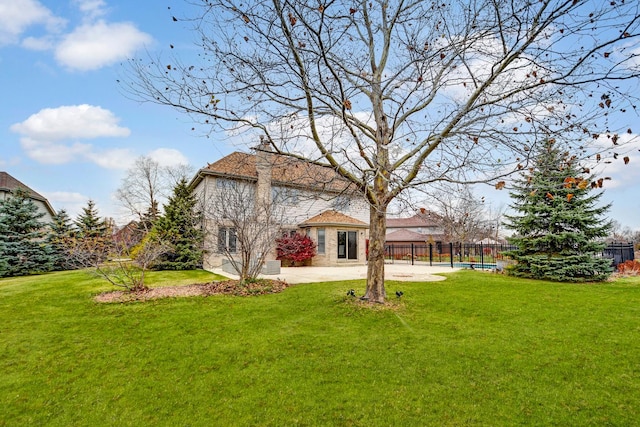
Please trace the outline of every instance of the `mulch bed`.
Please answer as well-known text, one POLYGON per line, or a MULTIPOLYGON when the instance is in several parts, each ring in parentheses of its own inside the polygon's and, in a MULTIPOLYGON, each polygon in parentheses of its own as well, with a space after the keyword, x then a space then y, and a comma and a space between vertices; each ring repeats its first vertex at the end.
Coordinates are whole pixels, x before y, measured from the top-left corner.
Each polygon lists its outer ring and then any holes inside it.
POLYGON ((238 280, 232 280, 180 286, 171 286, 154 288, 136 292, 118 291, 112 291, 101 293, 95 297, 95 301, 102 303, 117 303, 139 301, 143 301, 166 298, 201 296, 219 295, 252 296, 277 293, 281 292, 289 286, 286 282, 279 280, 273 280, 261 279, 254 282, 246 283, 242 286, 238 280))

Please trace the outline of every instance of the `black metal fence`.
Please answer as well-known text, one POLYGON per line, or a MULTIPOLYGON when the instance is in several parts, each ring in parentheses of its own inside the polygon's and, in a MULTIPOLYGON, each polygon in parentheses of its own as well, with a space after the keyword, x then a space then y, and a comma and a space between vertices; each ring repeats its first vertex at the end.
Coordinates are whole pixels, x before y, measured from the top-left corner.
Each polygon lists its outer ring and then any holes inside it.
MULTIPOLYGON (((390 263, 404 262, 412 264, 432 265, 448 265, 452 267, 463 267, 485 269, 496 269, 503 258, 502 252, 515 249, 517 246, 507 244, 443 243, 436 243, 426 244, 389 244, 385 246, 385 259, 390 263)), ((634 259, 634 243, 614 243, 608 245, 602 253, 603 257, 611 258, 614 267, 625 261, 634 259)))
POLYGON ((611 243, 607 245, 603 252, 603 257, 610 258, 612 259, 612 265, 615 267, 624 262, 630 260, 634 260, 634 245, 633 241, 628 243, 611 243))

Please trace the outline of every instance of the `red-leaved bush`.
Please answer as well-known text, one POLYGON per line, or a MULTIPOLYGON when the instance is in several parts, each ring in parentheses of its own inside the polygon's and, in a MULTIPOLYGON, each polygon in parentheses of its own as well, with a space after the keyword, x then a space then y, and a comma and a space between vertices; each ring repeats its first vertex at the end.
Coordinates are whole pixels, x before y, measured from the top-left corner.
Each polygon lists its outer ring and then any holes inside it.
POLYGON ((640 275, 640 262, 637 260, 627 260, 617 266, 618 273, 626 275, 630 275, 635 276, 640 275))
POLYGON ((286 260, 293 263, 300 262, 313 258, 316 254, 316 245, 310 237, 297 233, 285 236, 276 239, 277 260, 286 260))

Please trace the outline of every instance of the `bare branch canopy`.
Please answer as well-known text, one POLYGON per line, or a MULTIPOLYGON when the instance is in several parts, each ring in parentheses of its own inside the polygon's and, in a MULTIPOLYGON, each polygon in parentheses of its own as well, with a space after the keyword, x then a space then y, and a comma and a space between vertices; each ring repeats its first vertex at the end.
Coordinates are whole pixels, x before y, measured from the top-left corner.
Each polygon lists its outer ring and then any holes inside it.
POLYGON ((435 183, 498 183, 509 175, 528 167, 531 150, 541 141, 555 139, 580 159, 611 150, 601 140, 617 142, 621 116, 634 113, 640 70, 640 5, 633 1, 550 0, 532 1, 483 0, 434 2, 413 0, 321 1, 276 0, 244 2, 229 0, 205 0, 196 3, 201 14, 193 21, 202 46, 198 59, 158 58, 131 61, 124 84, 127 94, 136 99, 176 107, 206 126, 265 136, 276 153, 327 164, 358 187, 371 206, 368 288, 367 295, 372 301, 384 301, 383 269, 384 219, 389 204, 406 190, 435 183))

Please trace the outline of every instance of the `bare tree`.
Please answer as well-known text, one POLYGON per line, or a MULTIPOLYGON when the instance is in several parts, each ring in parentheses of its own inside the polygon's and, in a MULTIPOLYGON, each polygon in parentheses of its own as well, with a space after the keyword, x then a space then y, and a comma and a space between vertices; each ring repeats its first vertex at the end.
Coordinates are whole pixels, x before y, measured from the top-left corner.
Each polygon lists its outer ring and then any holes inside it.
POLYGON ((491 203, 486 202, 484 196, 478 198, 474 193, 472 187, 467 185, 446 185, 440 187, 438 191, 430 195, 427 201, 422 203, 432 207, 441 218, 447 240, 458 242, 473 242, 487 238, 498 241, 502 214, 505 207, 494 208, 491 203))
POLYGON ((202 0, 202 14, 194 21, 202 46, 201 63, 182 62, 179 58, 131 61, 130 78, 124 79, 127 93, 137 99, 172 106, 187 113, 204 125, 264 134, 275 152, 329 165, 355 185, 370 204, 370 238, 366 297, 375 302, 384 302, 384 244, 388 205, 409 188, 445 181, 455 183, 489 182, 503 188, 505 177, 528 166, 532 147, 546 138, 563 142, 580 158, 603 152, 602 140, 607 141, 607 151, 625 140, 615 132, 609 118, 628 110, 635 99, 625 82, 639 75, 639 2, 627 1, 556 0, 522 1, 491 0, 436 2, 391 0, 359 0, 310 3, 302 0, 202 0))
POLYGON ((97 276, 106 280, 114 286, 119 287, 131 292, 142 291, 147 289, 145 282, 145 274, 163 254, 167 253, 171 249, 165 244, 152 239, 146 239, 139 246, 135 255, 132 260, 130 249, 126 244, 117 242, 107 236, 96 236, 82 237, 72 236, 64 239, 64 246, 70 260, 76 267, 89 269, 97 276))
POLYGON ((155 160, 146 156, 139 156, 127 171, 126 176, 122 179, 120 187, 116 190, 116 197, 127 212, 137 220, 143 232, 148 232, 151 226, 160 214, 160 204, 166 200, 172 189, 181 179, 189 179, 193 169, 188 165, 162 166, 155 160))
POLYGON ((636 230, 636 231, 633 230, 628 226, 622 224, 618 221, 615 220, 611 222, 611 228, 608 236, 606 240, 609 242, 640 242, 640 231, 636 230))
POLYGON ((217 192, 204 202, 205 217, 215 218, 217 226, 217 235, 205 238, 209 243, 208 250, 223 253, 239 276, 241 282, 254 279, 260 274, 266 258, 273 250, 275 246, 275 239, 280 235, 281 225, 283 221, 283 213, 270 198, 270 192, 261 198, 253 185, 242 181, 228 181, 224 188, 219 188, 217 192))
POLYGON ((445 234, 450 241, 461 242, 471 242, 481 239, 486 236, 486 228, 487 218, 484 200, 476 198, 471 190, 468 186, 450 186, 448 191, 444 191, 436 196, 432 205, 442 219, 444 228, 445 234))

